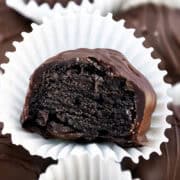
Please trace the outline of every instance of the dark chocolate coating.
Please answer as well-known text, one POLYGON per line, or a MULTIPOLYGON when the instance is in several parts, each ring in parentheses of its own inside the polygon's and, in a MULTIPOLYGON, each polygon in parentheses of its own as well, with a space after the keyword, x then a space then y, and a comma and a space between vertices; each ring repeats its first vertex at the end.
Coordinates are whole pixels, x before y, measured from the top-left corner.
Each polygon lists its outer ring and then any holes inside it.
POLYGON ((155 153, 153 153, 148 161, 143 159, 144 158, 140 158, 140 162, 138 165, 134 164, 128 159, 124 159, 122 164, 124 169, 129 169, 132 171, 133 177, 137 177, 143 180, 179 180, 180 178, 180 126, 180 107, 172 105, 171 106, 172 111, 173 109, 174 115, 168 118, 168 122, 171 123, 172 127, 166 131, 166 134, 169 139, 169 143, 164 143, 161 147, 162 152, 162 156, 159 156, 155 153))
POLYGON ((126 27, 131 28, 135 28, 136 30, 135 34, 138 36, 144 36, 146 40, 145 41, 145 47, 150 47, 148 46, 154 47, 154 51, 151 55, 155 58, 160 58, 161 62, 159 66, 161 70, 162 69, 166 69, 168 71, 168 75, 165 78, 166 81, 173 84, 180 81, 180 19, 180 9, 172 9, 165 6, 158 6, 150 4, 147 4, 136 7, 124 12, 121 11, 114 13, 114 18, 117 20, 122 19, 126 19, 126 27))
MULTIPOLYGON (((12 144, 10 135, 2 135, 0 131, 0 179, 5 180, 38 180, 40 174, 44 172, 49 165, 57 163, 49 158, 45 159, 35 156, 31 156, 28 151, 27 151, 23 148, 21 146, 17 146, 12 144)), ((2 129, 2 124, 0 124, 0 129, 2 129)))
POLYGON ((54 57, 46 61, 34 72, 32 76, 21 119, 24 128, 33 131, 39 132, 47 138, 60 138, 71 140, 78 140, 88 142, 103 140, 113 142, 123 146, 141 145, 146 141, 145 134, 149 127, 152 113, 156 103, 156 95, 150 84, 143 75, 134 68, 126 59, 122 54, 116 51, 108 49, 97 49, 93 50, 87 49, 77 49, 79 50, 68 51, 61 53, 54 57))
POLYGON ((14 41, 21 41, 22 39, 21 35, 19 34, 23 31, 30 32, 31 30, 30 24, 31 22, 20 15, 13 10, 9 8, 5 5, 5 0, 0 0, 0 64, 3 63, 7 63, 9 58, 5 57, 5 52, 7 51, 11 51, 15 50, 11 43, 14 41))
MULTIPOLYGON (((72 1, 79 5, 82 3, 82 0, 33 0, 36 1, 38 4, 47 3, 51 6, 49 7, 53 7, 56 3, 61 3, 65 8, 69 2, 72 1)), ((90 0, 88 1, 92 3, 94 1, 95 0, 90 0)), ((28 3, 30 0, 27 0, 28 3)))

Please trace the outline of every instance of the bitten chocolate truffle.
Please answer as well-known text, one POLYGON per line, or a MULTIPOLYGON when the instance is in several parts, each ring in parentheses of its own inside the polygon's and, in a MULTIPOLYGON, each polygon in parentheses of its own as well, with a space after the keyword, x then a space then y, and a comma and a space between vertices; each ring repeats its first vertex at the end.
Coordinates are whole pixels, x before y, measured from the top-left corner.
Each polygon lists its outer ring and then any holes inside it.
POLYGON ((81 142, 97 142, 108 141, 113 142, 125 147, 137 145, 141 145, 146 141, 145 134, 150 125, 151 116, 156 104, 156 96, 154 91, 147 79, 130 64, 122 54, 116 51, 108 49, 78 49, 76 50, 68 51, 61 53, 54 57, 48 60, 35 70, 30 80, 30 84, 21 118, 22 126, 28 130, 37 132, 48 138, 57 138, 69 140, 75 140, 81 142))
POLYGON ((169 71, 165 78, 168 83, 174 84, 180 81, 180 19, 180 9, 169 8, 165 6, 161 5, 157 6, 152 4, 146 4, 136 7, 132 8, 129 10, 124 12, 120 11, 114 13, 114 17, 116 20, 125 19, 126 21, 126 27, 131 28, 135 28, 136 30, 135 34, 138 36, 145 36, 145 47, 153 47, 154 51, 152 55, 155 58, 161 58, 160 68, 169 71))
MULTIPOLYGON (((49 7, 53 7, 56 3, 61 3, 65 8, 69 2, 72 1, 79 5, 82 3, 82 0, 33 0, 36 1, 38 4, 47 3, 51 6, 49 7)), ((93 2, 95 0, 89 0, 89 2, 93 2)), ((29 0, 25 1, 28 2, 29 2, 29 0)))

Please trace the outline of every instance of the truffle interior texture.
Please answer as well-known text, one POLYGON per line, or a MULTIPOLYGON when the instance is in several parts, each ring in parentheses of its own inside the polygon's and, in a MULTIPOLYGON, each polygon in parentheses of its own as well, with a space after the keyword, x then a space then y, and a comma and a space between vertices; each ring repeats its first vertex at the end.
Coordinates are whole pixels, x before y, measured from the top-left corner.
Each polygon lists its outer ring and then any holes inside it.
POLYGON ((39 131, 46 137, 70 139, 79 139, 80 142, 101 141, 117 138, 124 140, 131 139, 135 129, 136 110, 135 95, 134 91, 128 88, 126 84, 126 79, 114 76, 109 68, 101 64, 93 57, 89 57, 85 59, 76 58, 59 63, 55 62, 46 65, 42 72, 39 72, 36 78, 36 84, 33 89, 31 99, 29 105, 29 113, 28 120, 23 123, 24 128, 31 129, 31 130, 35 129, 39 131))

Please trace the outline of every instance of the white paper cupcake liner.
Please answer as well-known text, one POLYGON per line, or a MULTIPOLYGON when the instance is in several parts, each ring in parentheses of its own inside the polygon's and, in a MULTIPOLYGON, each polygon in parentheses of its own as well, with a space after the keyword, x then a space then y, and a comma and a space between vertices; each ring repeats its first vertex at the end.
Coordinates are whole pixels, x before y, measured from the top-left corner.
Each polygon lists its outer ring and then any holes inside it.
POLYGON ((48 168, 45 173, 40 176, 39 180, 132 180, 131 174, 130 171, 122 171, 121 168, 120 164, 108 159, 103 159, 98 156, 93 156, 89 157, 89 155, 85 152, 78 155, 75 151, 74 155, 72 154, 68 157, 64 159, 60 159, 57 165, 53 165, 48 168))
POLYGON ((100 10, 102 15, 105 15, 106 14, 114 11, 114 9, 119 8, 121 8, 122 4, 124 1, 125 0, 94 0, 93 7, 93 9, 98 10, 100 10))
POLYGON ((176 105, 180 105, 180 83, 177 84, 170 89, 168 90, 168 94, 173 100, 173 104, 176 105))
MULTIPOLYGON (((110 12, 112 12, 118 10, 125 10, 130 8, 136 6, 147 3, 162 4, 166 5, 170 7, 180 8, 180 0, 94 0, 94 3, 92 4, 87 0, 83 0, 81 6, 89 9, 91 12, 96 10, 100 10, 101 14, 104 15, 110 12)), ((12 8, 14 9, 26 17, 29 18, 38 23, 42 23, 43 16, 44 17, 52 17, 54 13, 64 13, 65 9, 60 3, 56 3, 56 5, 52 8, 46 3, 39 5, 33 0, 31 0, 27 3, 25 3, 25 0, 6 0, 7 5, 12 8)), ((76 11, 78 6, 73 2, 72 1, 68 3, 68 6, 72 6, 75 8, 72 10, 76 11)))
POLYGON ((0 118, 4 123, 4 133, 11 133, 13 143, 22 145, 34 155, 39 155, 43 157, 52 157, 54 160, 68 156, 77 146, 80 154, 80 150, 85 151, 91 156, 98 155, 103 158, 110 158, 120 162, 125 157, 129 157, 136 163, 138 163, 140 155, 149 160, 150 153, 155 152, 161 154, 160 146, 162 142, 167 142, 168 140, 164 134, 165 130, 171 126, 166 121, 166 116, 172 113, 167 108, 167 104, 171 99, 165 94, 169 86, 163 82, 163 78, 166 72, 159 70, 157 66, 160 61, 153 61, 151 55, 152 49, 146 49, 142 44, 144 40, 143 38, 136 39, 133 34, 134 30, 124 28, 124 21, 116 22, 112 20, 112 16, 103 17, 97 12, 90 14, 84 9, 81 9, 78 13, 74 13, 71 9, 67 9, 68 12, 63 16, 58 15, 52 19, 48 19, 40 26, 33 24, 33 32, 29 34, 27 33, 23 33, 24 41, 19 43, 15 42, 16 52, 6 54, 10 60, 9 64, 4 64, 3 67, 6 72, 2 79, 3 86, 0 90, 0 118), (48 140, 37 134, 28 132, 22 129, 20 122, 20 115, 22 111, 26 94, 28 88, 30 76, 36 68, 48 58, 55 55, 60 52, 67 50, 77 49, 78 48, 110 48, 121 52, 125 55, 132 65, 142 72, 151 83, 157 95, 157 105, 152 117, 151 126, 147 134, 148 142, 145 146, 137 148, 129 148, 125 149, 118 146, 116 144, 106 143, 101 144, 93 143, 85 145, 80 145, 76 143, 68 142, 60 140, 48 140))
MULTIPOLYGON (((8 6, 14 9, 26 17, 29 18, 38 23, 42 23, 43 16, 44 17, 50 17, 55 13, 64 13, 65 9, 70 6, 72 6, 74 7, 73 11, 77 11, 79 5, 78 5, 72 1, 69 2, 67 6, 68 7, 63 7, 60 3, 56 3, 54 7, 52 8, 47 4, 49 3, 43 3, 39 5, 35 0, 31 0, 27 3, 25 3, 25 0, 6 0, 8 6)), ((124 0, 94 0, 93 4, 88 1, 90 0, 82 0, 81 7, 86 9, 88 8, 91 12, 96 10, 100 10, 101 14, 106 14, 113 11, 115 7, 120 7, 124 0)))
MULTIPOLYGON (((56 3, 52 9, 48 4, 49 3, 44 3, 39 5, 36 1, 32 0, 31 0, 27 3, 25 3, 25 0, 6 0, 7 5, 26 17, 38 23, 42 23, 43 17, 51 17, 56 13, 62 13, 60 14, 66 13, 66 8, 70 8, 71 6, 74 7, 70 9, 75 12, 77 12, 79 9, 79 4, 78 6, 75 2, 71 1, 68 3, 67 7, 63 7, 60 3, 56 3)), ((99 4, 95 6, 90 3, 89 0, 83 0, 82 4, 81 2, 81 7, 84 8, 88 9, 90 11, 94 11, 96 6, 99 6, 99 4)))

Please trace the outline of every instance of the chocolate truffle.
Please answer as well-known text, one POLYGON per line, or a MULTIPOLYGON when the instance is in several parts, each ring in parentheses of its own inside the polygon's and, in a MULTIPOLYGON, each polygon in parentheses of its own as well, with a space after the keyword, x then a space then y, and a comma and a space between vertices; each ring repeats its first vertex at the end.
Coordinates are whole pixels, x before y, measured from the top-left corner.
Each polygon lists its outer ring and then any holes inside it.
MULTIPOLYGON (((57 163, 49 158, 47 159, 43 159, 39 157, 35 156, 30 156, 30 154, 20 146, 17 146, 12 144, 10 135, 2 135, 0 131, 0 179, 5 180, 38 180, 40 174, 44 172, 49 165, 57 163)), ((2 124, 0 124, 0 129, 2 129, 2 124)))
POLYGON ((140 158, 140 162, 137 166, 137 164, 133 164, 131 160, 129 159, 124 159, 122 164, 124 169, 130 169, 132 173, 134 178, 137 177, 143 180, 179 180, 180 178, 180 126, 180 106, 171 105, 171 109, 172 109, 174 113, 173 116, 172 116, 168 118, 168 122, 172 125, 172 128, 168 129, 166 132, 167 137, 169 138, 169 142, 168 143, 164 143, 161 147, 162 152, 162 156, 160 156, 155 153, 151 154, 150 160, 145 160, 142 158, 140 158))
POLYGON ((156 96, 154 91, 147 79, 130 64, 122 54, 116 51, 108 49, 78 49, 76 50, 68 51, 61 53, 42 64, 32 75, 21 119, 22 124, 27 130, 40 132, 44 136, 48 138, 56 138, 80 141, 80 142, 105 141, 113 142, 125 147, 129 146, 140 145, 145 142, 145 134, 150 125, 151 116, 156 104, 156 96))
POLYGON ((15 11, 7 7, 5 3, 5 0, 0 0, 0 64, 2 63, 6 63, 8 62, 8 58, 4 56, 6 51, 11 51, 15 50, 11 43, 14 41, 21 41, 22 39, 21 35, 19 34, 23 31, 29 32, 31 31, 31 27, 30 26, 31 22, 15 12, 15 11))
MULTIPOLYGON (((51 6, 49 7, 53 7, 56 3, 61 3, 65 8, 69 2, 72 1, 79 5, 82 3, 82 0, 33 0, 36 1, 38 4, 47 3, 51 6)), ((95 0, 90 0, 88 1, 92 3, 94 1, 95 0)), ((29 0, 25 1, 27 2, 31 1, 29 0)))
POLYGON ((160 58, 161 62, 159 66, 161 69, 165 69, 169 72, 165 78, 166 81, 173 84, 180 81, 180 19, 180 9, 172 9, 162 5, 157 6, 152 4, 146 4, 131 9, 125 12, 119 11, 113 14, 116 20, 125 19, 126 21, 126 27, 131 28, 135 28, 136 30, 135 34, 138 36, 145 36, 145 46, 149 47, 150 46, 154 48, 154 52, 151 54, 155 58, 160 58))

